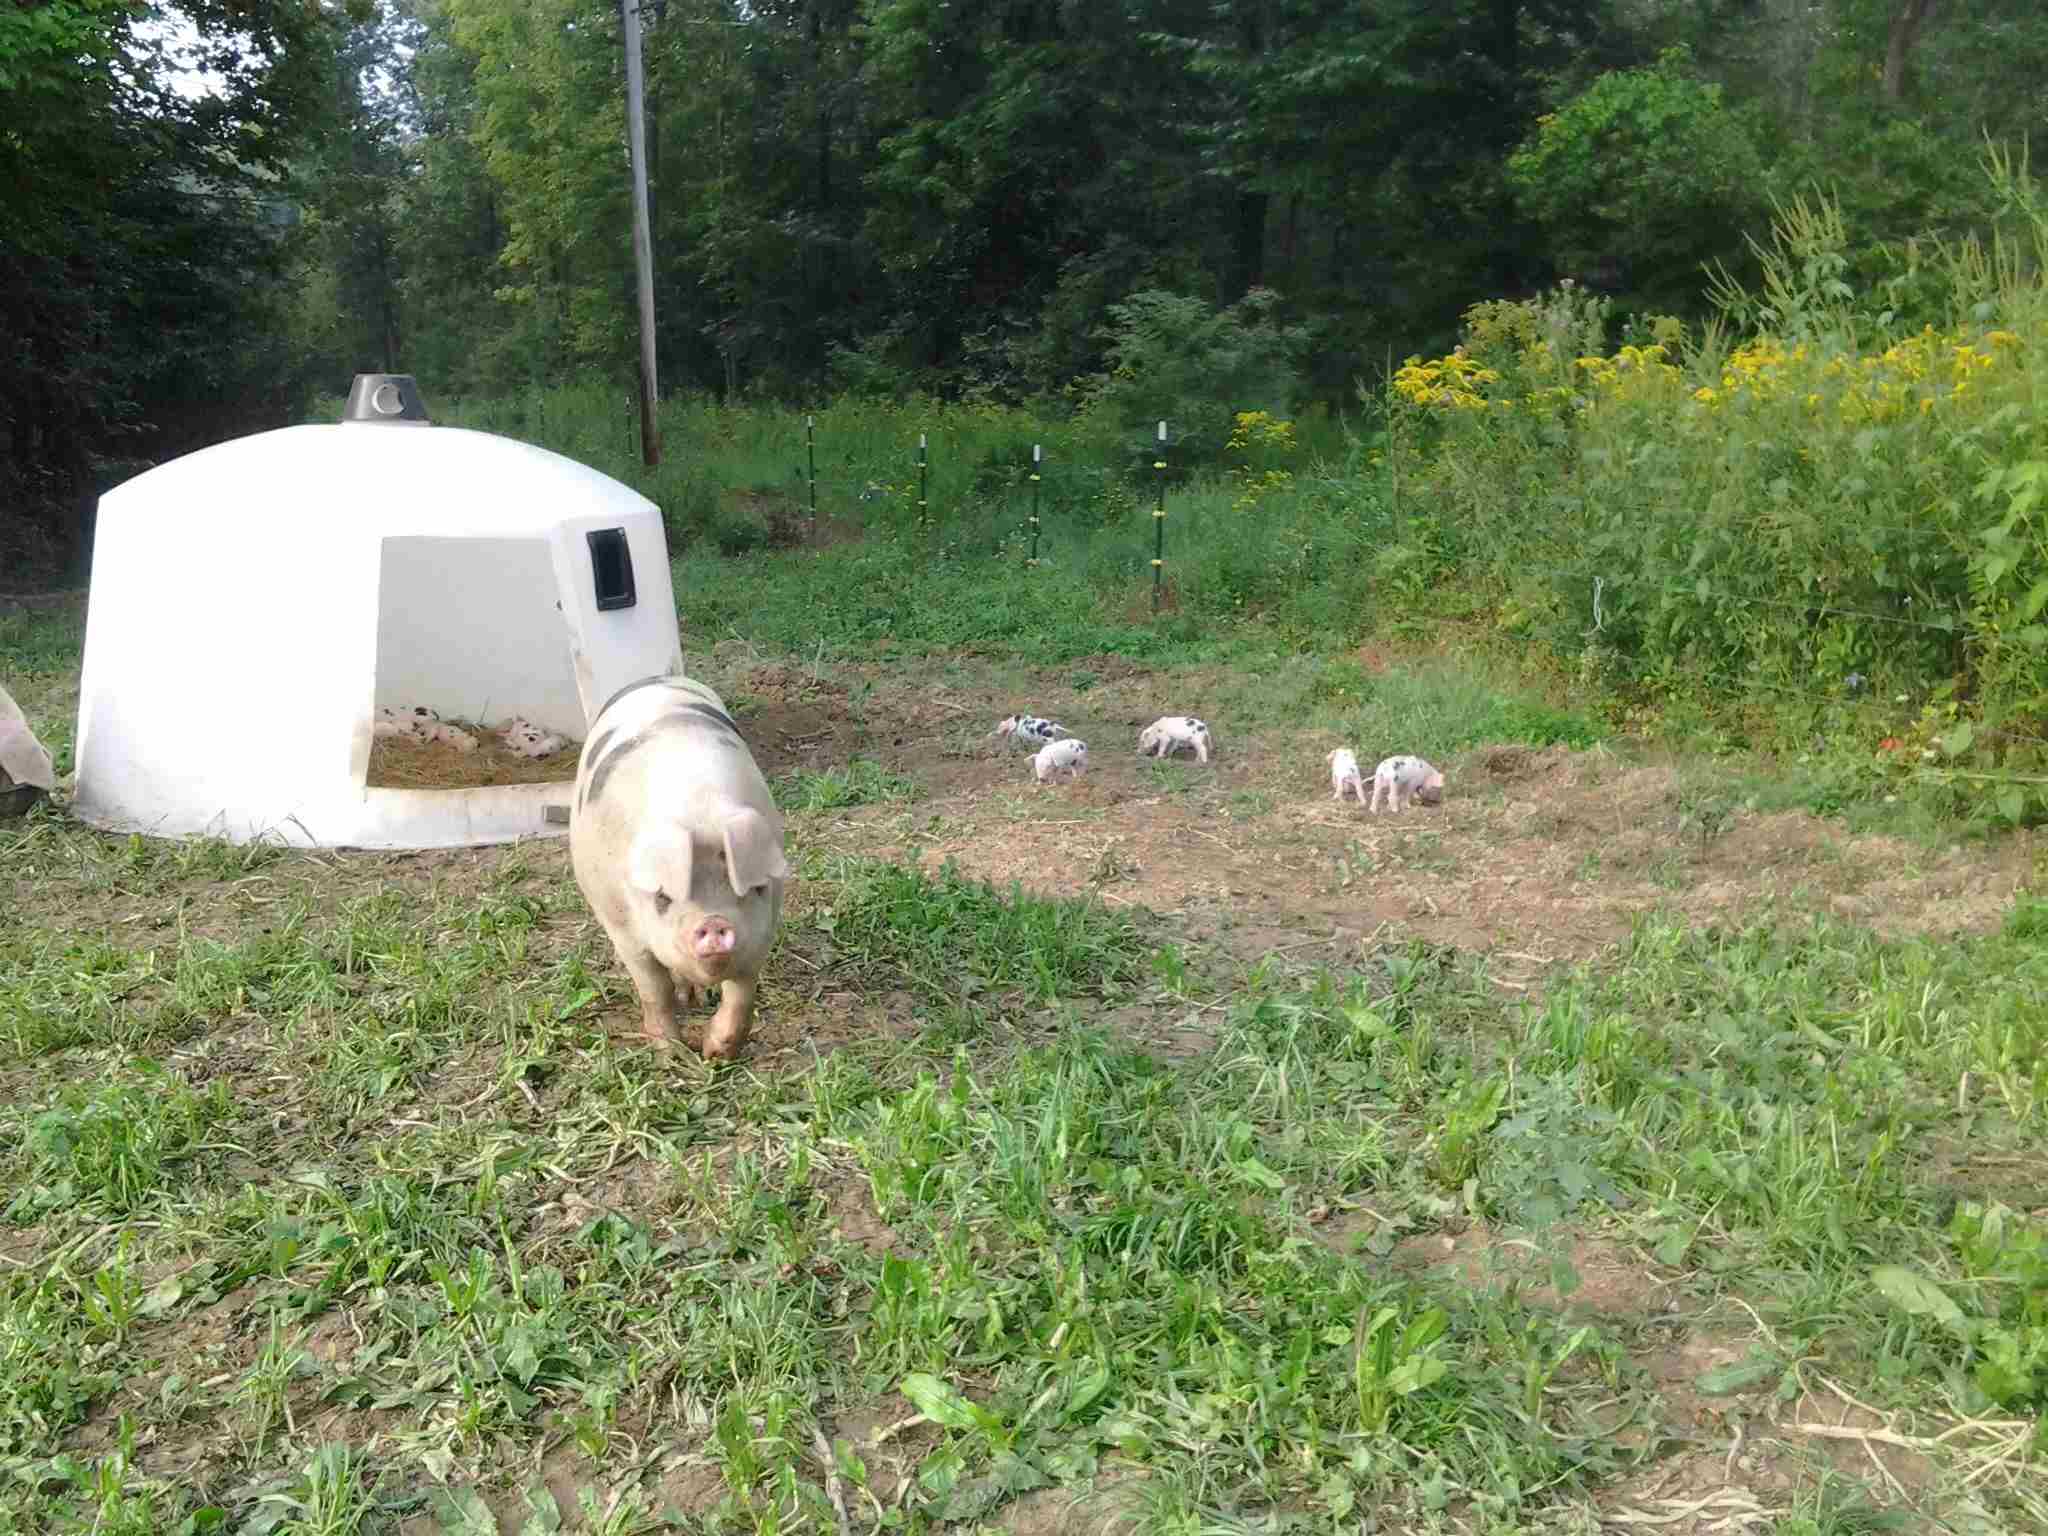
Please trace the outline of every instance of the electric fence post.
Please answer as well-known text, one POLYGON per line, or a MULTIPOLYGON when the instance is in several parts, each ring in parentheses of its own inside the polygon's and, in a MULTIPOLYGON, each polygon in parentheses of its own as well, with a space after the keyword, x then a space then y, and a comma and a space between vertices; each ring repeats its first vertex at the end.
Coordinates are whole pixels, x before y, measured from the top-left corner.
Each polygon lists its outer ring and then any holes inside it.
POLYGON ((817 487, 815 459, 814 416, 806 414, 806 435, 810 521, 814 531, 817 523, 817 487))
POLYGON ((918 446, 918 483, 917 519, 920 535, 927 531, 927 435, 921 431, 918 446))
POLYGON ((1153 576, 1152 610, 1156 617, 1160 609, 1163 572, 1163 543, 1165 512, 1165 474, 1167 466, 1164 456, 1168 425, 1161 419, 1157 427, 1158 455, 1153 465, 1157 478, 1157 504, 1154 512, 1155 536, 1155 554, 1152 560, 1153 576))
POLYGON ((1038 563, 1038 555, 1040 524, 1039 514, 1041 445, 1033 444, 1033 468, 1030 475, 1031 499, 1030 527, 1031 531, 1031 551, 1026 568, 1035 569, 1038 563))

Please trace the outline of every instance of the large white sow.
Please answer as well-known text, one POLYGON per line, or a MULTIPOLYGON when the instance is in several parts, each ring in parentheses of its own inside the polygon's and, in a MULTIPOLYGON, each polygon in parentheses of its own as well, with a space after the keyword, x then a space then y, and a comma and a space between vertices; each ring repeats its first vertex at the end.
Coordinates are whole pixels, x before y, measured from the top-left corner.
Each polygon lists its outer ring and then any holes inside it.
POLYGON ((674 1045, 677 995, 693 1006, 712 985, 722 986, 721 1002, 703 1038, 702 1055, 715 1058, 735 1055, 749 1034, 759 972, 773 944, 789 871, 784 844, 784 820, 755 761, 718 695, 700 681, 671 675, 643 680, 614 695, 592 723, 580 761, 570 826, 571 859, 577 883, 629 972, 641 1003, 643 1027, 657 1049, 674 1045))

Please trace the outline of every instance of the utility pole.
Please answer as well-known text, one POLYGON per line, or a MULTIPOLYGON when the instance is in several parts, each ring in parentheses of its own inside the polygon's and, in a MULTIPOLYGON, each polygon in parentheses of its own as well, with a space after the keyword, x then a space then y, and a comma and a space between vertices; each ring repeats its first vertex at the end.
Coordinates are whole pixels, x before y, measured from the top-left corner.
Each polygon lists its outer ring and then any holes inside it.
POLYGON ((640 398, 643 462, 652 468, 660 462, 654 299, 643 99, 644 93, 640 0, 621 0, 627 83, 627 124, 633 188, 634 250, 637 275, 640 328, 640 398))

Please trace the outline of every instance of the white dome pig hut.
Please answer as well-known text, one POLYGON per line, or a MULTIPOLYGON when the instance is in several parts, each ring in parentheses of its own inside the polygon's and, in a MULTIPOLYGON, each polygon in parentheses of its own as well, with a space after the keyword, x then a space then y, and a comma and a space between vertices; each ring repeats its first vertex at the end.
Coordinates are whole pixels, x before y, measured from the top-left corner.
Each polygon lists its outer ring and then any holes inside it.
POLYGON ((359 376, 342 423, 266 431, 169 461, 120 485, 101 499, 91 571, 76 747, 76 814, 93 826, 155 835, 382 849, 470 846, 564 833, 577 756, 588 723, 615 692, 637 679, 683 669, 670 569, 659 508, 626 486, 569 458, 501 436, 429 424, 409 375, 359 376), (459 728, 431 742, 375 729, 382 715, 422 709, 459 728), (492 730, 515 717, 565 741, 542 757, 522 755, 492 730))

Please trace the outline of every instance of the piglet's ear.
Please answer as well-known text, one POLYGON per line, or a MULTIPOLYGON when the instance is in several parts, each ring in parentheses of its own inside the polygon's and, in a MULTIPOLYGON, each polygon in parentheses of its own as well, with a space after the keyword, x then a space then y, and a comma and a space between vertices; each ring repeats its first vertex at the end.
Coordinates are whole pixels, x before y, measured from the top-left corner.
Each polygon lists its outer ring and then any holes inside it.
POLYGON ((735 807, 725 818, 723 832, 729 878, 735 894, 744 897, 753 889, 790 874, 784 850, 779 816, 772 819, 753 808, 735 807))
POLYGON ((627 857, 627 881, 635 889, 646 895, 665 890, 674 898, 686 897, 691 888, 692 845, 688 827, 678 820, 656 818, 643 823, 633 840, 627 857))

